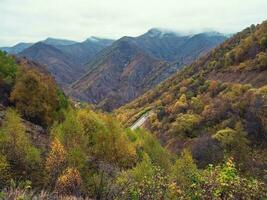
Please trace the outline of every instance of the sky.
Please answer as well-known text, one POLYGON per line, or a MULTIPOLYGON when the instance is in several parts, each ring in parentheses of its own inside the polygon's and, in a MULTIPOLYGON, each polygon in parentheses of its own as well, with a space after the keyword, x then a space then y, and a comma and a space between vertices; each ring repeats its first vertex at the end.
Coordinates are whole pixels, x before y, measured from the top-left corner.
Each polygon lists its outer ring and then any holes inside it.
POLYGON ((151 28, 162 28, 181 32, 185 33, 190 32, 198 32, 210 30, 225 33, 235 33, 253 24, 261 23, 262 21, 267 19, 267 0, 0 0, 0 46, 11 46, 19 42, 34 42, 42 40, 48 37, 70 39, 78 41, 82 41, 91 36, 95 36, 116 39, 126 35, 129 36, 136 36, 142 34, 151 28))

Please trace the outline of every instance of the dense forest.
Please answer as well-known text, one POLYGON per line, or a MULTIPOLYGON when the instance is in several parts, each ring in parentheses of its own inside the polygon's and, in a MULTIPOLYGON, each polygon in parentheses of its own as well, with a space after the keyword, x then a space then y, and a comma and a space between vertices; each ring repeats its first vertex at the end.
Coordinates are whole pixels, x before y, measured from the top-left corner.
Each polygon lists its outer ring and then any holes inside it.
POLYGON ((0 52, 0 186, 0 199, 79 199, 131 199, 135 200, 190 199, 219 199, 226 200, 245 199, 266 199, 266 185, 267 151, 266 147, 267 127, 267 89, 264 81, 257 83, 253 74, 266 74, 267 66, 267 21, 262 24, 251 27, 237 34, 207 55, 182 70, 165 82, 136 100, 113 113, 102 113, 85 104, 78 104, 67 98, 48 73, 39 69, 18 61, 13 57, 0 52), (148 111, 152 113, 144 129, 131 130, 128 128, 136 119, 148 111), (224 73, 234 74, 247 72, 247 80, 224 81, 224 73), (213 80, 214 72, 221 72, 220 76, 213 80))

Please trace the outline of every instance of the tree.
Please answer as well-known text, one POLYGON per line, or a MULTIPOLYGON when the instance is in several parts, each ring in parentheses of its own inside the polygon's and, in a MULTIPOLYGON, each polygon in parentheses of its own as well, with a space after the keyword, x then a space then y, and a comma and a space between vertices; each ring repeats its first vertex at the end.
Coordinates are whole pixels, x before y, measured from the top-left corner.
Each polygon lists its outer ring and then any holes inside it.
POLYGON ((175 135, 177 136, 194 137, 195 137, 195 135, 194 130, 200 121, 200 117, 199 115, 191 114, 178 114, 178 115, 174 124, 173 123, 174 131, 175 135))
POLYGON ((7 184, 8 186, 8 182, 10 178, 10 164, 9 164, 7 159, 6 156, 0 154, 0 189, 3 189, 7 184))
POLYGON ((263 70, 266 69, 267 69, 267 53, 264 53, 262 52, 258 54, 257 57, 258 67, 263 70))
POLYGON ((267 38, 265 35, 262 39, 261 37, 260 44, 260 45, 262 49, 266 49, 267 47, 267 38))
POLYGON ((59 108, 59 100, 57 94, 57 89, 55 84, 51 77, 40 73, 36 70, 32 69, 21 68, 18 73, 16 80, 15 85, 10 97, 11 101, 15 103, 15 105, 18 111, 29 120, 41 125, 48 126, 52 124, 55 117, 55 115, 59 108))
POLYGON ((89 151, 87 144, 88 144, 88 139, 86 136, 81 122, 78 120, 76 111, 70 109, 70 110, 66 111, 65 115, 65 119, 62 123, 54 125, 51 130, 51 135, 59 140, 66 152, 67 156, 67 160, 68 166, 70 166, 76 168, 80 170, 81 169, 85 166, 86 158, 89 151))
POLYGON ((217 164, 223 161, 224 155, 224 153, 221 147, 219 142, 216 139, 212 138, 208 135, 203 135, 205 136, 201 136, 194 140, 194 141, 191 148, 193 158, 194 158, 198 167, 202 169, 210 164, 217 164))
POLYGON ((167 172, 168 172, 171 166, 171 156, 169 152, 164 148, 163 148, 159 142, 153 135, 148 132, 147 132, 139 130, 134 134, 136 134, 140 137, 139 139, 140 147, 138 148, 142 149, 144 154, 147 154, 153 163, 155 165, 159 166, 159 167, 167 172))
POLYGON ((209 90, 212 96, 214 96, 215 95, 217 90, 218 90, 218 85, 217 81, 213 80, 210 82, 209 89, 209 90))
POLYGON ((148 155, 144 154, 143 160, 139 163, 131 170, 130 171, 131 176, 133 179, 133 183, 126 190, 129 195, 127 199, 142 199, 147 200, 152 199, 159 200, 164 199, 164 198, 167 194, 167 185, 168 177, 167 175, 163 173, 162 169, 159 167, 154 165, 148 155))
POLYGON ((2 79, 3 80, 9 83, 13 83, 13 80, 14 82, 16 76, 17 68, 14 58, 1 51, 0 52, 0 84, 2 79))
POLYGON ((59 193, 63 195, 72 195, 79 196, 81 195, 81 191, 82 179, 78 170, 74 168, 67 168, 63 173, 58 179, 56 185, 55 190, 59 193))
POLYGON ((50 151, 46 159, 45 166, 49 176, 49 186, 50 184, 52 189, 54 185, 57 178, 62 172, 66 166, 67 162, 66 158, 67 156, 67 154, 63 146, 56 136, 52 141, 50 145, 50 151))
POLYGON ((193 199, 197 199, 198 195, 199 197, 199 192, 200 188, 198 187, 200 180, 200 174, 195 163, 194 162, 191 153, 187 150, 185 149, 182 153, 180 158, 177 159, 173 167, 171 175, 171 181, 175 183, 183 191, 189 196, 193 199))
POLYGON ((202 101, 199 96, 195 97, 192 97, 192 98, 190 102, 190 107, 192 107, 193 111, 198 114, 199 114, 203 111, 204 107, 204 103, 202 101))
POLYGON ((181 112, 185 110, 188 106, 187 99, 185 94, 182 94, 179 99, 174 105, 173 110, 174 108, 174 112, 181 112))
POLYGON ((32 174, 35 170, 39 169, 40 161, 40 151, 32 144, 29 136, 26 131, 26 128, 22 122, 22 120, 15 110, 11 109, 7 109, 6 115, 3 126, 0 131, 1 133, 0 142, 0 146, 1 150, 5 156, 13 172, 14 177, 19 178, 23 177, 26 178, 25 174, 32 174))
POLYGON ((228 156, 232 156, 235 160, 236 162, 241 164, 245 162, 249 155, 249 145, 248 147, 249 142, 245 135, 247 135, 245 131, 244 131, 241 123, 237 123, 235 127, 235 129, 227 128, 220 130, 212 137, 216 139, 221 143, 221 144, 223 148, 228 156))

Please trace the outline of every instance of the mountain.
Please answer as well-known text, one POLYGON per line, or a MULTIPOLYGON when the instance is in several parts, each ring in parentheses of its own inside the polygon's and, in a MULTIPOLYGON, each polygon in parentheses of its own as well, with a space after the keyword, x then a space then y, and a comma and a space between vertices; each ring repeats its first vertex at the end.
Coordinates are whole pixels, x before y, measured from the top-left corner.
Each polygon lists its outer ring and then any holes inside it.
POLYGON ((138 119, 145 113, 150 110, 152 114, 144 126, 155 134, 161 141, 165 145, 171 150, 178 153, 182 148, 186 147, 192 150, 195 159, 201 160, 205 151, 214 151, 210 148, 217 148, 217 141, 223 139, 227 140, 224 134, 228 134, 227 130, 233 130, 236 134, 240 132, 246 136, 251 145, 265 145, 267 132, 267 109, 267 78, 267 20, 260 25, 250 27, 232 37, 206 55, 200 58, 155 88, 149 91, 139 98, 117 110, 117 116, 127 127, 138 119), (215 140, 218 136, 221 139, 215 140))
POLYGON ((33 44, 31 43, 19 43, 14 46, 12 47, 1 47, 0 50, 4 51, 10 54, 17 54, 24 50, 24 49, 28 48, 33 44))
POLYGON ((94 55, 105 47, 111 44, 113 41, 111 40, 92 37, 92 39, 88 39, 83 42, 76 42, 68 40, 49 38, 41 42, 36 43, 28 48, 19 53, 18 56, 27 58, 40 63, 47 66, 49 70, 59 84, 65 88, 80 77, 85 73, 85 69, 83 65, 91 59, 94 55))
POLYGON ((146 33, 140 36, 135 38, 131 38, 147 53, 151 55, 156 58, 171 62, 176 61, 182 62, 187 64, 193 61, 200 55, 207 52, 212 48, 225 41, 227 37, 222 34, 214 32, 208 32, 192 35, 184 35, 179 33, 157 29, 153 28, 146 33))
POLYGON ((53 46, 45 44, 41 42, 39 42, 28 48, 17 55, 20 57, 26 57, 26 58, 37 62, 41 64, 45 65, 50 72, 55 78, 58 84, 59 83, 61 86, 65 86, 71 83, 83 74, 85 71, 82 65, 72 60, 75 60, 70 56, 65 54, 60 50, 53 46))
POLYGON ((110 46, 104 49, 95 56, 92 61, 87 64, 87 73, 70 87, 69 94, 76 99, 89 102, 97 105, 98 107, 109 111, 122 105, 130 101, 167 78, 177 71, 182 65, 189 63, 200 55, 203 54, 226 39, 227 38, 219 34, 210 34, 205 33, 192 36, 182 36, 176 33, 170 32, 163 32, 157 29, 152 29, 143 35, 136 37, 124 37, 115 42, 110 46))
POLYGON ((75 60, 77 62, 82 63, 80 64, 85 64, 91 60, 96 54, 106 47, 110 45, 114 42, 114 40, 98 38, 93 36, 82 42, 77 43, 70 45, 65 45, 57 46, 58 49, 67 54, 72 56, 75 60))
POLYGON ((157 84, 174 72, 178 68, 174 67, 170 67, 168 63, 152 57, 143 52, 135 43, 133 43, 126 38, 122 38, 114 43, 111 47, 104 50, 98 55, 94 59, 87 67, 89 70, 84 76, 72 85, 70 95, 75 97, 80 100, 87 101, 97 104, 102 108, 106 110, 111 110, 115 107, 117 107, 131 100, 136 97, 141 93, 157 84))
MULTIPOLYGON (((15 45, 16 46, 8 47, 0 47, 0 50, 4 51, 10 54, 17 54, 28 48, 34 44, 35 43, 26 43, 22 42, 15 45)), ((60 46, 71 45, 77 43, 77 42, 69 40, 60 39, 52 38, 47 38, 46 40, 40 41, 46 44, 51 45, 57 47, 55 46, 60 46)))
POLYGON ((227 37, 219 33, 215 32, 206 32, 204 33, 200 33, 192 36, 187 39, 185 43, 180 46, 179 50, 174 58, 174 59, 186 64, 188 64, 192 62, 197 58, 207 53, 211 49, 217 46, 223 42, 227 39, 227 37))

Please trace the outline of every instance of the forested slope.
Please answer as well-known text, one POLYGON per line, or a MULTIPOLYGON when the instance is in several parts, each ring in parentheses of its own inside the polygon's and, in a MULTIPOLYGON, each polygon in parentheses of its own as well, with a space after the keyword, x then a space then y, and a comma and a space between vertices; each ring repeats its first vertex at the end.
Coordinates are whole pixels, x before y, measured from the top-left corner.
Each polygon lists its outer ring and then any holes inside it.
POLYGON ((146 124, 146 128, 156 135, 165 146, 174 152, 179 152, 185 147, 190 148, 199 166, 205 166, 209 163, 217 163, 222 161, 226 154, 232 156, 237 163, 244 169, 262 176, 267 165, 266 159, 267 123, 267 22, 263 22, 262 24, 255 26, 254 25, 235 35, 207 55, 188 66, 160 85, 129 104, 121 108, 116 111, 117 117, 127 126, 131 125, 140 116, 148 110, 152 110, 154 114, 146 124))

